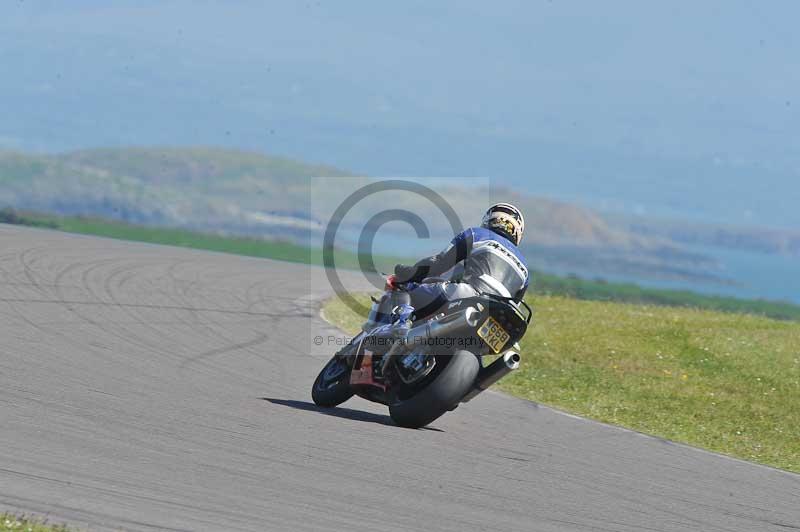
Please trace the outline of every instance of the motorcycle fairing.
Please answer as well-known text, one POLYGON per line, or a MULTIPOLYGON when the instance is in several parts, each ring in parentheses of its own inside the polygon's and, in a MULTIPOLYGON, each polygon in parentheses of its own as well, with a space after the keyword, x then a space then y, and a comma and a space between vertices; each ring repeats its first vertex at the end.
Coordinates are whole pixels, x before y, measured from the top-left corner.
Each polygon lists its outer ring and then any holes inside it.
POLYGON ((386 387, 383 383, 376 380, 374 375, 373 352, 365 349, 362 353, 359 354, 352 369, 350 379, 350 385, 355 386, 364 385, 377 387, 385 391, 386 387))

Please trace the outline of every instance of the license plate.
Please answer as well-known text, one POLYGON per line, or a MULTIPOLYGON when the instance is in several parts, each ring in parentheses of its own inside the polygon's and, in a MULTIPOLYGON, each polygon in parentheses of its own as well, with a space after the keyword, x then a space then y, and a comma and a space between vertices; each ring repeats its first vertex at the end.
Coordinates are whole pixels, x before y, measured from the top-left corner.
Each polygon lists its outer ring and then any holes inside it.
POLYGON ((510 336, 500 324, 496 320, 489 316, 477 332, 478 336, 486 342, 492 349, 495 353, 499 353, 506 344, 510 338, 510 336))

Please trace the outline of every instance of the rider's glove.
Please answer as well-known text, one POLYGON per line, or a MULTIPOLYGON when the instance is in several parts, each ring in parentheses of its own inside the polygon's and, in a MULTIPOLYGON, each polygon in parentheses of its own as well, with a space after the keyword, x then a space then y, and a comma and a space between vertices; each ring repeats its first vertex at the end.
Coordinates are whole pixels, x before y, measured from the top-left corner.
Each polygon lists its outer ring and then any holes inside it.
POLYGON ((388 275, 385 280, 384 291, 395 290, 398 286, 399 281, 396 275, 388 275))

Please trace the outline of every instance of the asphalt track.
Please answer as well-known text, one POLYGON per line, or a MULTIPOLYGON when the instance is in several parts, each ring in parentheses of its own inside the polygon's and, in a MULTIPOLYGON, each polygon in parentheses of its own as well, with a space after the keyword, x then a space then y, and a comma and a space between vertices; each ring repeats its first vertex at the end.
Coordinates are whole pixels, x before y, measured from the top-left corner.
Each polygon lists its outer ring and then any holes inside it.
POLYGON ((355 398, 338 410, 320 411, 310 403, 309 385, 333 347, 314 345, 313 337, 335 333, 318 316, 319 300, 330 292, 321 269, 299 265, 0 225, 0 509, 36 513, 89 530, 345 530, 706 531, 782 531, 800 528, 800 476, 728 458, 578 418, 491 391, 449 414, 424 431, 393 427, 383 408, 355 398))

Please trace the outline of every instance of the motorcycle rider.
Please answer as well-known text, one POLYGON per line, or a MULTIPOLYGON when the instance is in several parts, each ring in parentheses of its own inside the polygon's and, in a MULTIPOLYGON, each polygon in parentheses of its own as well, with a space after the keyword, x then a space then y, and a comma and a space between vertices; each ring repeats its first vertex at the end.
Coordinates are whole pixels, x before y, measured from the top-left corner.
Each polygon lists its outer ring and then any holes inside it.
POLYGON ((529 286, 529 273, 526 261, 518 248, 524 231, 524 219, 520 210, 510 203, 498 203, 491 206, 484 215, 480 227, 468 228, 453 239, 449 247, 440 253, 420 260, 413 266, 399 264, 395 266, 395 277, 388 280, 390 284, 397 282, 408 283, 407 287, 417 319, 430 315, 448 301, 467 297, 486 292, 520 301, 529 286), (462 270, 447 281, 435 278, 457 267, 462 270))

